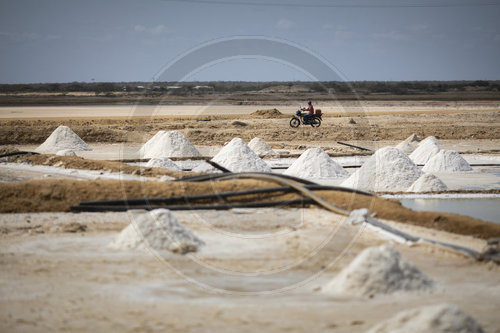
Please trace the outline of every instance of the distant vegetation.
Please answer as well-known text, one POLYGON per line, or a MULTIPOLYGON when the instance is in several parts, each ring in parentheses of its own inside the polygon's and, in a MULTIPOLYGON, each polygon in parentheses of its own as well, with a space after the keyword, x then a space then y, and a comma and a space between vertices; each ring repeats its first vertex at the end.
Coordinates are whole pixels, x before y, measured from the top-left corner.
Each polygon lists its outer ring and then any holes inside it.
POLYGON ((46 83, 24 84, 0 84, 0 93, 6 94, 25 93, 56 93, 89 92, 97 95, 110 93, 109 97, 118 92, 134 92, 167 93, 178 96, 184 96, 206 94, 247 93, 260 91, 266 88, 266 93, 273 93, 273 87, 280 88, 281 94, 288 87, 292 93, 293 88, 299 86, 307 89, 312 93, 349 94, 355 93, 359 95, 384 94, 397 95, 410 95, 469 92, 473 91, 482 92, 500 92, 500 81, 487 81, 479 80, 477 81, 396 81, 392 82, 374 81, 340 82, 336 81, 328 82, 226 82, 219 81, 213 82, 156 82, 152 83, 144 82, 96 82, 46 83))

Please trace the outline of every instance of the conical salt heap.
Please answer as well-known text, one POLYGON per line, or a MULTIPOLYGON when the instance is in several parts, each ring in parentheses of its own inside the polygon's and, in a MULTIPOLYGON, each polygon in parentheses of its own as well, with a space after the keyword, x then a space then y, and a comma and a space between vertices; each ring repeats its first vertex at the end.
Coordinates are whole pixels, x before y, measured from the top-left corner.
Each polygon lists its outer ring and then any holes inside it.
POLYGON ((348 175, 348 172, 343 169, 343 167, 336 162, 326 153, 320 148, 311 148, 302 153, 301 155, 283 174, 300 177, 313 178, 333 178, 344 177, 348 175))
POLYGON ((399 150, 393 147, 385 147, 376 151, 360 168, 341 184, 342 186, 377 192, 394 191, 405 191, 422 175, 422 171, 410 160, 408 156, 399 150))
POLYGON ((356 296, 373 296, 379 294, 390 294, 396 292, 429 290, 433 288, 433 282, 416 268, 413 264, 401 256, 399 252, 391 247, 384 245, 377 247, 371 247, 364 250, 326 286, 325 291, 335 293, 356 296))
POLYGON ((415 134, 413 132, 413 134, 409 136, 409 137, 404 140, 405 141, 410 142, 408 143, 412 143, 417 142, 417 143, 421 141, 420 137, 419 137, 415 134))
POLYGON ((435 305, 425 306, 413 309, 402 311, 389 319, 378 324, 372 328, 366 333, 400 333, 398 332, 426 333, 430 332, 437 333, 447 333, 451 332, 458 333, 482 333, 484 332, 480 325, 475 320, 475 319, 463 311, 455 305, 449 304, 439 304, 435 305))
POLYGON ((233 138, 230 142, 223 147, 220 152, 213 157, 212 161, 213 161, 224 167, 232 172, 272 172, 272 168, 253 151, 250 148, 241 138, 233 138))
POLYGON ((425 173, 420 177, 408 188, 407 192, 434 192, 445 191, 449 188, 436 176, 429 173, 425 173))
POLYGON ((183 254, 190 252, 194 252, 205 243, 189 230, 180 224, 168 209, 156 209, 148 212, 141 210, 129 211, 132 215, 132 222, 124 229, 121 232, 109 246, 110 248, 121 250, 136 249, 143 250, 168 251, 183 254))
POLYGON ((167 157, 162 157, 164 158, 151 158, 146 165, 146 167, 162 168, 171 170, 176 171, 182 171, 174 162, 167 157))
POLYGON ((441 150, 428 161, 422 169, 423 171, 428 172, 450 172, 471 171, 472 169, 470 165, 458 152, 450 150, 441 150))
POLYGON ((142 146, 139 152, 142 157, 145 158, 180 157, 189 157, 202 156, 199 152, 184 135, 177 131, 159 131, 148 141, 142 146))
POLYGON ((410 159, 416 164, 425 164, 431 158, 435 155, 440 151, 440 143, 435 137, 431 136, 425 139, 419 143, 418 147, 409 155, 410 159))
POLYGON ((408 155, 412 153, 415 149, 411 143, 405 140, 401 142, 397 145, 394 147, 400 150, 404 153, 408 155))
POLYGON ((69 127, 61 125, 55 129, 52 133, 35 151, 41 153, 54 154, 61 150, 86 151, 92 150, 76 133, 72 131, 69 127))
POLYGON ((256 154, 260 156, 271 155, 275 155, 276 153, 265 141, 259 138, 255 137, 250 141, 248 145, 256 154))

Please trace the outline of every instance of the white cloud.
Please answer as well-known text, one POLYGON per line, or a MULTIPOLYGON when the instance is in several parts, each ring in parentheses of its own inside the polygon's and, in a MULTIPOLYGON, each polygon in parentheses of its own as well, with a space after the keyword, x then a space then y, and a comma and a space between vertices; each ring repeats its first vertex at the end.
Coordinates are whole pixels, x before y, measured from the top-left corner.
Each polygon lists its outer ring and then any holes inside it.
POLYGON ((45 35, 37 33, 31 32, 14 33, 10 32, 0 32, 0 38, 6 38, 17 42, 36 41, 45 41, 58 39, 62 38, 58 35, 55 35, 51 34, 45 35))
POLYGON ((134 27, 134 31, 138 33, 145 33, 153 35, 161 35, 170 33, 170 29, 166 26, 162 24, 160 24, 150 28, 148 28, 142 25, 139 24, 134 27))
POLYGON ((142 32, 146 31, 146 27, 145 27, 142 25, 137 25, 134 27, 134 31, 139 32, 139 33, 142 32))
POLYGON ((292 29, 295 25, 296 24, 292 21, 287 19, 282 19, 278 21, 275 26, 278 30, 288 30, 292 29))
POLYGON ((326 30, 330 30, 334 28, 333 24, 327 23, 322 25, 322 29, 326 30))
POLYGON ((394 31, 390 31, 392 32, 384 33, 373 33, 372 36, 373 39, 386 39, 400 41, 404 41, 408 40, 408 36, 394 31))
POLYGON ((409 31, 410 30, 414 32, 420 32, 424 31, 428 29, 428 25, 424 24, 414 24, 409 27, 409 31))
POLYGON ((499 42, 500 42, 500 34, 498 34, 494 36, 494 41, 499 42))
POLYGON ((336 39, 341 40, 348 40, 353 38, 356 36, 356 32, 343 30, 337 30, 335 33, 335 35, 336 39))

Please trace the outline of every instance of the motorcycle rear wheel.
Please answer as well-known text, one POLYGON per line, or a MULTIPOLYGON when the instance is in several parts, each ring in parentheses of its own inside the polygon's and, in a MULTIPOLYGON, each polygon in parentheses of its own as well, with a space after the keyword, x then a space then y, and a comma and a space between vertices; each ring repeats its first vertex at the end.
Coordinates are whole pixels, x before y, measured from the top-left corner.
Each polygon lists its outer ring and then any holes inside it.
POLYGON ((314 118, 310 121, 312 122, 310 123, 312 127, 319 127, 321 124, 321 120, 318 118, 314 118))
POLYGON ((292 119, 290 121, 290 125, 292 128, 296 128, 299 127, 300 123, 300 120, 298 118, 294 117, 292 117, 292 119))

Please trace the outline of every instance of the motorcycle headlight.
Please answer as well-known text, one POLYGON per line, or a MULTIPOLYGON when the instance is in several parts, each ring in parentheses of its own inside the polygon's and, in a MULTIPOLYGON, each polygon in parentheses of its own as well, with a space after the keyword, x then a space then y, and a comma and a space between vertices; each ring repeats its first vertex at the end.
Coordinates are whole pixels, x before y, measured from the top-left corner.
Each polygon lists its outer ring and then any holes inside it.
POLYGON ((301 113, 299 109, 297 112, 296 110, 296 115, 300 115, 301 113))

